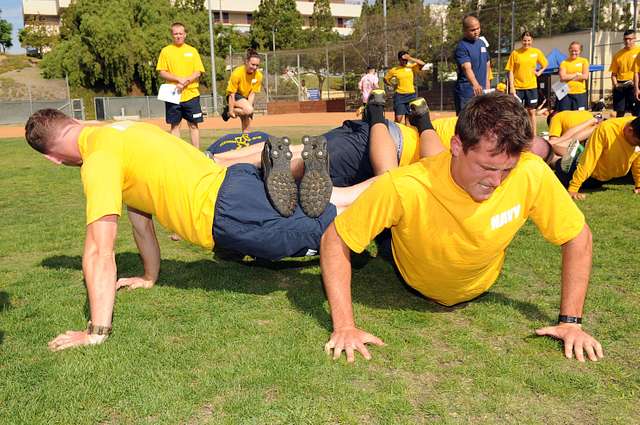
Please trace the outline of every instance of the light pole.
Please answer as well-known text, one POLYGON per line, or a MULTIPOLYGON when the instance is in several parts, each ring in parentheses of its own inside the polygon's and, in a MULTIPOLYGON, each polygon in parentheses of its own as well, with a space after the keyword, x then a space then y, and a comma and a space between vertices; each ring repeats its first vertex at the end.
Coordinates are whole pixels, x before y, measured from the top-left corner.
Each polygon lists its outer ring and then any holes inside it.
POLYGON ((272 28, 272 47, 274 55, 274 67, 275 71, 274 72, 275 82, 274 86, 275 92, 276 97, 278 93, 278 77, 279 75, 277 65, 276 54, 275 33, 277 30, 277 28, 272 28))
POLYGON ((383 0, 383 14, 384 36, 384 65, 385 69, 388 68, 387 49, 387 4, 386 0, 383 0))
POLYGON ((216 77, 215 54, 214 35, 213 30, 212 15, 211 0, 208 0, 209 27, 210 39, 210 53, 212 80, 212 86, 213 104, 214 114, 218 114, 217 95, 217 82, 216 77))

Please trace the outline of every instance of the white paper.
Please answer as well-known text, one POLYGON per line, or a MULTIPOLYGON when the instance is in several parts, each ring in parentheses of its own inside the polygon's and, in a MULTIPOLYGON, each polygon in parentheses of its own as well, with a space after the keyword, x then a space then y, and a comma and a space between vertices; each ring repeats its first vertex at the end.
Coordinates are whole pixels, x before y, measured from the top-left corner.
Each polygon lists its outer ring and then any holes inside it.
POLYGON ((162 84, 159 89, 158 100, 175 104, 179 104, 180 102, 181 93, 178 91, 176 86, 172 84, 162 84))
POLYGON ((556 95, 557 96, 557 100, 561 100, 562 99, 568 94, 569 88, 568 84, 561 81, 558 81, 552 85, 552 89, 556 95))

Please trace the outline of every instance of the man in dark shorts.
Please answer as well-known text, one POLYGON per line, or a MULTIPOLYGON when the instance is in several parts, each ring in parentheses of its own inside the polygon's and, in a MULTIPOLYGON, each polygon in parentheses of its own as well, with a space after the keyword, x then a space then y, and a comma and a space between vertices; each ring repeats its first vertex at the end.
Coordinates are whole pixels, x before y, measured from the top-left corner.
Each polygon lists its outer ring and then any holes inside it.
POLYGON ((624 47, 615 54, 611 62, 610 68, 613 91, 613 107, 617 117, 623 117, 626 112, 632 112, 632 114, 637 115, 637 110, 636 89, 634 86, 634 75, 636 71, 636 66, 637 56, 640 51, 640 47, 635 46, 636 38, 634 30, 627 30, 623 33, 624 47))
POLYGON ((409 103, 417 98, 414 82, 415 75, 420 72, 425 63, 421 60, 410 56, 408 52, 403 50, 398 52, 398 65, 390 69, 385 75, 384 80, 387 85, 394 87, 394 102, 395 122, 400 123, 409 113, 409 103))
POLYGON ((180 103, 176 104, 165 102, 165 118, 167 123, 171 125, 171 134, 180 138, 180 124, 183 118, 187 121, 190 131, 191 143, 199 150, 199 131, 198 124, 204 121, 199 99, 199 76, 205 71, 197 49, 185 43, 186 31, 183 24, 176 22, 171 27, 173 43, 163 48, 160 54, 156 68, 162 78, 167 82, 175 84, 177 90, 181 92, 180 103))
MULTIPOLYGON (((369 184, 363 184, 354 188, 336 188, 331 195, 332 204, 325 204, 317 217, 311 217, 298 207, 296 194, 294 210, 287 218, 275 211, 270 202, 272 187, 264 182, 261 173, 251 164, 240 164, 227 168, 217 165, 198 150, 159 128, 148 123, 120 122, 97 127, 86 125, 52 109, 44 109, 32 115, 25 126, 27 142, 53 163, 81 167, 81 176, 86 199, 86 238, 83 259, 83 267, 92 319, 85 331, 71 331, 60 335, 49 343, 51 350, 60 350, 78 345, 101 344, 111 332, 113 306, 117 288, 151 288, 157 280, 160 270, 160 251, 152 218, 185 240, 209 250, 218 248, 269 260, 292 256, 301 256, 318 250, 321 235, 338 213, 354 200, 369 184), (117 279, 114 249, 123 202, 127 207, 135 240, 141 256, 144 272, 142 276, 117 279)), ((300 204, 322 198, 315 188, 322 189, 328 181, 326 151, 312 150, 310 155, 305 156, 305 175, 310 174, 315 181, 300 187, 300 204)), ((286 139, 273 139, 269 143, 270 152, 264 159, 265 177, 281 175, 283 169, 289 170, 287 159, 291 157, 286 139)))

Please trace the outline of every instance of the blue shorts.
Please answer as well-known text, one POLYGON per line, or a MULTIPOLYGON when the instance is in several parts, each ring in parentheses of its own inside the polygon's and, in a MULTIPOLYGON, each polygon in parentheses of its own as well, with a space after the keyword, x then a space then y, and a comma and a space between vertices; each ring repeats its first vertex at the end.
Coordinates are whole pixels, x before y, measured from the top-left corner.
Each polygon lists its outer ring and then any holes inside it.
POLYGON ((523 105, 527 109, 533 109, 537 108, 538 102, 538 93, 537 89, 527 89, 521 90, 517 89, 516 92, 517 97, 519 98, 523 105))
POLYGON ((562 99, 557 102, 555 109, 559 112, 569 110, 588 110, 587 99, 587 93, 573 94, 568 94, 562 99))
POLYGON ((266 133, 259 131, 244 133, 233 133, 222 136, 212 143, 206 150, 215 155, 221 153, 246 147, 266 141, 270 136, 266 133))
POLYGON ((454 100, 456 115, 458 115, 464 107, 471 99, 474 95, 473 88, 471 84, 467 82, 462 83, 457 83, 454 90, 454 100))
MULTIPOLYGON (((333 185, 337 187, 347 187, 364 181, 374 176, 369 154, 369 126, 367 122, 363 121, 348 120, 343 122, 343 125, 324 134, 327 141, 327 148, 329 155, 330 174, 333 185)), ((402 136, 399 127, 393 122, 387 120, 387 125, 397 147, 401 152, 402 146, 402 136)))
POLYGON ((317 218, 306 217, 299 205, 291 217, 283 217, 273 208, 267 197, 263 181, 257 168, 249 164, 236 164, 228 168, 216 200, 212 233, 215 244, 221 248, 257 258, 272 260, 277 260, 286 257, 305 256, 309 250, 319 251, 321 237, 326 229, 333 221, 337 214, 335 205, 329 204, 321 216, 317 218))
POLYGON ((176 104, 165 102, 165 115, 166 123, 176 125, 180 123, 183 118, 189 122, 194 123, 198 123, 203 122, 203 116, 199 100, 199 96, 198 96, 187 101, 176 104))
POLYGON ((393 98, 395 115, 399 116, 400 115, 405 115, 409 114, 409 103, 413 100, 417 98, 416 93, 405 94, 395 93, 393 98))

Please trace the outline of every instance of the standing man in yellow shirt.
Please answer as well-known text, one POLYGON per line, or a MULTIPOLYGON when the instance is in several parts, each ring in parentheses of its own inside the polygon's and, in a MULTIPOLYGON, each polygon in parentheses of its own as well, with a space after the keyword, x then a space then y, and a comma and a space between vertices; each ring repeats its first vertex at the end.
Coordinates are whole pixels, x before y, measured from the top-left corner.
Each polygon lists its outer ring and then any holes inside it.
POLYGON ((226 91, 227 103, 221 116, 225 122, 232 118, 240 117, 243 134, 249 131, 250 124, 253 117, 256 93, 261 91, 263 76, 262 72, 258 68, 260 64, 260 57, 254 49, 249 49, 245 58, 245 63, 234 70, 230 77, 226 91))
POLYGON ((501 271, 507 248, 518 231, 530 216, 547 240, 562 247, 562 283, 558 325, 537 329, 536 334, 552 336, 564 341, 564 356, 584 361, 585 353, 593 361, 603 357, 601 345, 581 328, 583 307, 590 275, 592 254, 591 233, 583 215, 545 163, 536 155, 526 152, 533 136, 526 111, 514 96, 500 94, 474 96, 461 112, 451 144, 451 149, 408 166, 393 170, 381 176, 326 230, 321 242, 321 269, 332 316, 333 332, 325 348, 337 360, 345 350, 348 361, 353 362, 357 350, 367 359, 371 357, 365 344, 383 345, 382 340, 356 327, 352 307, 350 250, 361 253, 376 235, 386 228, 391 228, 394 261, 403 279, 411 286, 436 302, 449 306, 474 299, 492 286, 501 271))
POLYGON ((521 42, 522 46, 512 52, 508 60, 505 70, 509 71, 509 86, 510 93, 519 99, 527 110, 531 124, 534 137, 536 133, 536 109, 538 105, 538 86, 537 79, 544 71, 548 64, 545 56, 539 49, 532 47, 533 41, 533 37, 529 31, 524 31, 521 37, 521 42), (541 66, 537 69, 537 65, 541 66))
MULTIPOLYGON (((318 249, 321 236, 338 212, 354 200, 369 183, 364 183, 353 188, 333 189, 332 202, 315 218, 309 217, 297 205, 291 217, 282 217, 268 201, 268 190, 257 168, 246 163, 226 168, 217 165, 196 149, 156 126, 138 122, 118 122, 101 126, 89 126, 73 119, 54 109, 44 109, 33 114, 24 127, 28 144, 54 163, 79 167, 86 200, 86 238, 83 257, 83 269, 87 290, 91 321, 85 331, 68 331, 52 340, 48 346, 55 351, 76 346, 102 343, 111 331, 113 309, 117 288, 151 288, 159 278, 161 264, 159 247, 152 218, 185 240, 209 250, 217 247, 255 257, 273 260, 290 256, 303 256, 318 249), (140 253, 144 271, 142 276, 117 279, 114 249, 123 202, 127 207, 135 241, 140 253)), ((288 140, 272 138, 270 142, 271 151, 279 154, 265 160, 273 173, 277 172, 277 162, 288 157, 288 140)), ((305 170, 327 168, 326 151, 321 159, 313 150, 305 162, 305 170)), ((304 197, 317 198, 316 189, 301 185, 300 194, 301 205, 304 197)))
POLYGON ((556 104, 556 110, 560 111, 571 110, 586 110, 588 107, 586 88, 586 81, 589 75, 589 63, 587 59, 579 56, 582 51, 582 46, 578 41, 573 41, 569 46, 569 57, 560 64, 559 72, 560 80, 567 83, 569 87, 568 94, 556 104))
POLYGON ((635 85, 636 59, 640 51, 640 47, 635 46, 636 37, 634 30, 626 30, 623 35, 624 47, 615 54, 610 65, 611 78, 613 90, 613 107, 617 117, 623 117, 626 112, 632 112, 635 116, 636 112, 635 85))
POLYGON ((421 60, 410 56, 408 52, 403 50, 398 52, 398 58, 399 64, 388 71, 384 78, 385 84, 396 87, 393 100, 394 104, 395 122, 399 123, 403 121, 405 115, 409 114, 409 103, 417 97, 414 82, 415 75, 424 67, 425 63, 421 60))
POLYGON ((587 142, 584 151, 581 155, 576 155, 567 170, 559 168, 556 162, 556 173, 561 182, 567 187, 572 198, 581 200, 587 196, 583 193, 579 193, 580 188, 598 188, 605 182, 612 179, 625 176, 631 171, 635 185, 633 193, 640 194, 640 118, 630 116, 606 120, 598 125, 587 142))
POLYGON ((163 48, 160 54, 156 68, 162 78, 167 82, 176 84, 176 90, 181 91, 180 104, 165 103, 165 120, 171 127, 170 133, 180 138, 180 124, 183 118, 187 121, 190 131, 191 144, 199 149, 200 140, 198 123, 203 122, 203 116, 199 99, 199 78, 205 70, 198 52, 195 48, 185 43, 187 33, 183 23, 175 22, 170 26, 173 43, 163 48))

